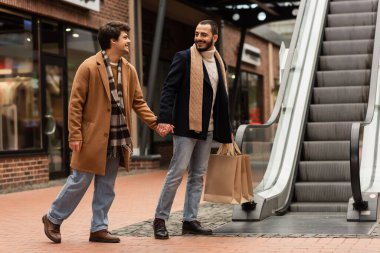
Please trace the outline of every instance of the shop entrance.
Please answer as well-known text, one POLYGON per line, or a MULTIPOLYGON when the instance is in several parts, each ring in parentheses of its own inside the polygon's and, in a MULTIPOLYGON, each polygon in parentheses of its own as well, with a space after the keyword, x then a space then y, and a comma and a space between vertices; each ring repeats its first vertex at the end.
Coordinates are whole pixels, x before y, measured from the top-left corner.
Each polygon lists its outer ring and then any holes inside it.
POLYGON ((63 57, 46 54, 42 54, 41 69, 42 91, 43 89, 45 97, 44 110, 44 145, 48 153, 50 178, 54 178, 66 176, 69 171, 69 167, 68 163, 69 157, 67 147, 67 121, 66 117, 67 113, 66 84, 66 67, 65 58, 63 57))

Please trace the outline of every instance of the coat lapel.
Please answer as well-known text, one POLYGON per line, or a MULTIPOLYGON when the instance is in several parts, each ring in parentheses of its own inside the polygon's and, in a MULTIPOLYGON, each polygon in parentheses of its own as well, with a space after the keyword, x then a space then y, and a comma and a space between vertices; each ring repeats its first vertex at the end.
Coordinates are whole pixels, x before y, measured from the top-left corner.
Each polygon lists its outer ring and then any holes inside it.
POLYGON ((130 75, 129 70, 127 64, 126 64, 123 59, 122 70, 122 78, 123 96, 125 104, 129 106, 129 94, 130 96, 129 85, 128 80, 130 79, 130 75))
POLYGON ((99 73, 101 77, 103 85, 105 89, 108 98, 111 102, 110 88, 109 85, 109 81, 108 76, 106 70, 106 66, 105 66, 101 52, 98 52, 96 56, 97 61, 97 65, 99 73))
POLYGON ((130 116, 129 114, 131 106, 132 106, 130 103, 130 96, 131 94, 129 81, 130 79, 130 71, 125 59, 122 59, 122 78, 123 96, 125 109, 128 126, 129 130, 130 128, 130 121, 129 123, 130 116))
POLYGON ((204 81, 205 82, 209 85, 210 88, 212 88, 211 82, 209 78, 209 76, 207 70, 207 69, 204 64, 201 65, 203 65, 204 81))

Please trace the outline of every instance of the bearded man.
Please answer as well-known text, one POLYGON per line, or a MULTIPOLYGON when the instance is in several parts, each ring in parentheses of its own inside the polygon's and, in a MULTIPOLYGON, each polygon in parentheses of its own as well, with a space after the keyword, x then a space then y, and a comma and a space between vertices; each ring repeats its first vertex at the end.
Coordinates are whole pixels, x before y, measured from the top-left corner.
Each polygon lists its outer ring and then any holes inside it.
POLYGON ((186 194, 184 206, 182 234, 200 234, 205 235, 212 234, 212 230, 203 228, 197 220, 198 209, 203 188, 203 178, 207 170, 212 140, 224 143, 231 143, 231 125, 229 119, 229 113, 227 79, 224 62, 215 48, 215 43, 218 38, 218 27, 215 21, 209 20, 200 21, 195 30, 194 45, 190 48, 175 54, 161 94, 160 111, 157 121, 157 131, 166 133, 170 130, 173 134, 173 155, 157 207, 153 224, 155 239, 168 239, 169 235, 164 222, 168 220, 175 195, 184 174, 188 169, 188 177, 186 194))

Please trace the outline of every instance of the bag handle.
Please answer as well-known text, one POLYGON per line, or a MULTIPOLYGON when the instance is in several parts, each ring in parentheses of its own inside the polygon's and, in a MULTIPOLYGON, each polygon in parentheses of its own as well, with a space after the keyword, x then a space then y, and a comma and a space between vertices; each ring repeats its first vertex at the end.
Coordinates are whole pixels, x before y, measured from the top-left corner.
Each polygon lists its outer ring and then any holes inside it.
POLYGON ((233 142, 231 143, 222 144, 219 148, 217 152, 217 155, 237 156, 242 154, 238 146, 235 141, 231 141, 233 142))

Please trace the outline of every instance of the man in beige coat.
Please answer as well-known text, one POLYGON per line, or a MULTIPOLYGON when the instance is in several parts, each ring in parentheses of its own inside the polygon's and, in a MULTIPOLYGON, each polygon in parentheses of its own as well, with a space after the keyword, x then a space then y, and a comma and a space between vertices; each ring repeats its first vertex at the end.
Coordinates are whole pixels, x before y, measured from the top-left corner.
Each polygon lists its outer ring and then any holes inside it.
POLYGON ((142 120, 152 129, 156 129, 156 117, 147 105, 143 97, 136 71, 132 65, 122 57, 128 53, 130 40, 128 36, 129 28, 128 24, 120 22, 110 22, 99 29, 98 38, 102 51, 84 61, 79 67, 75 76, 70 98, 68 115, 69 137, 69 145, 73 152, 71 163, 72 173, 48 212, 42 219, 46 236, 55 243, 61 243, 60 225, 76 208, 94 177, 95 178, 92 208, 93 213, 91 225, 89 241, 96 242, 116 243, 121 241, 118 237, 111 235, 108 231, 108 212, 114 198, 114 185, 119 165, 122 160, 127 169, 127 163, 132 150, 132 144, 130 134, 132 132, 131 113, 132 108, 142 120))

